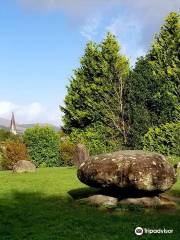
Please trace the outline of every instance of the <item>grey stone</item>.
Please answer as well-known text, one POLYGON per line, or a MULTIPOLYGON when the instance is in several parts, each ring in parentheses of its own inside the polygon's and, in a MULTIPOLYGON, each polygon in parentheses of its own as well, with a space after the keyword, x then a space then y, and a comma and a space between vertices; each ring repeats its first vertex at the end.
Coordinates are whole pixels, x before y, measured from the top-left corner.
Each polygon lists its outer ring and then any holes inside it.
POLYGON ((128 198, 120 201, 120 204, 136 205, 140 205, 144 207, 153 207, 160 206, 161 204, 161 203, 160 199, 156 196, 154 197, 149 197, 133 198, 128 198))
POLYGON ((160 196, 159 197, 155 196, 153 197, 148 197, 134 198, 130 198, 124 199, 119 202, 120 205, 134 205, 141 206, 145 208, 154 208, 158 207, 167 208, 175 208, 176 206, 175 202, 168 198, 167 198, 160 196))
POLYGON ((79 201, 83 202, 87 202, 87 203, 99 206, 116 206, 118 202, 118 199, 114 197, 104 195, 100 195, 100 194, 98 195, 94 195, 87 198, 80 199, 79 201))
POLYGON ((32 162, 25 160, 21 160, 17 162, 13 167, 13 172, 19 173, 26 172, 34 172, 36 171, 36 167, 35 166, 32 162))

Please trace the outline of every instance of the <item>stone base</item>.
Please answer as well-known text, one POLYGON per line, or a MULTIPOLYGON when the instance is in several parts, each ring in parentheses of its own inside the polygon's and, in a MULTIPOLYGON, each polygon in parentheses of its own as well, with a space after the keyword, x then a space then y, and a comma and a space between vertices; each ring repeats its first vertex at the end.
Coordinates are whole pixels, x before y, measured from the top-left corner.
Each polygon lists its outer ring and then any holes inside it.
POLYGON ((119 198, 98 194, 100 195, 95 195, 85 198, 79 200, 77 201, 84 202, 90 204, 92 204, 98 206, 115 206, 115 207, 119 205, 119 206, 124 205, 132 205, 141 206, 145 208, 174 208, 176 207, 176 203, 169 198, 160 195, 160 196, 147 197, 133 198, 128 198, 121 200, 117 199, 119 198))

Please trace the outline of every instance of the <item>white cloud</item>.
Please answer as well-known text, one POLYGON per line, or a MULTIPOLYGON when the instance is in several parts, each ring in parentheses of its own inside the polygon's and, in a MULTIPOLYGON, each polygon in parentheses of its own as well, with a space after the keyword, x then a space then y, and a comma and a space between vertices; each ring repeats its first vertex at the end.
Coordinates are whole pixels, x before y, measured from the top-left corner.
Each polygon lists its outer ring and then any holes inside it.
POLYGON ((163 24, 165 18, 169 12, 174 11, 178 11, 180 8, 180 1, 178 0, 170 1, 172 0, 139 0, 135 1, 129 0, 124 1, 120 0, 119 2, 119 6, 121 10, 123 9, 120 14, 114 16, 109 23, 107 29, 115 34, 119 39, 122 46, 122 52, 130 58, 132 65, 134 65, 136 58, 145 54, 150 47, 153 40, 154 35, 159 32, 161 24, 163 24))
MULTIPOLYGON (((98 21, 98 24, 94 24, 94 12, 92 16, 93 17, 88 17, 88 24, 85 24, 83 28, 85 30, 80 33, 89 40, 102 34, 102 32, 109 31, 113 32, 117 36, 120 41, 122 48, 122 53, 126 54, 130 59, 132 65, 134 65, 137 57, 144 55, 149 48, 153 40, 154 34, 159 32, 160 27, 163 22, 165 17, 169 12, 174 11, 178 11, 180 8, 180 1, 178 0, 170 1, 172 0, 139 0, 135 1, 129 0, 124 1, 122 0, 114 0, 109 3, 109 8, 105 7, 107 2, 106 0, 98 1, 97 2, 105 3, 99 9, 101 14, 101 25, 98 21)), ((99 7, 95 4, 94 9, 99 7)))
POLYGON ((165 17, 172 11, 176 11, 178 12, 180 8, 180 1, 178 0, 150 0, 152 1, 146 0, 140 0, 134 1, 130 0, 126 0, 122 5, 126 11, 126 15, 129 20, 135 19, 140 24, 142 29, 140 33, 141 35, 141 40, 140 44, 145 48, 149 47, 150 44, 155 33, 158 33, 159 31, 160 26, 163 22, 165 17))
POLYGON ((98 34, 98 28, 100 27, 101 17, 95 17, 87 19, 86 23, 85 23, 80 32, 82 36, 85 36, 83 37, 87 38, 87 40, 92 40, 92 38, 98 34))
POLYGON ((17 105, 14 104, 10 102, 6 101, 0 101, 0 116, 6 116, 10 113, 8 112, 11 112, 17 109, 17 105))
POLYGON ((49 123, 57 125, 60 125, 60 112, 58 108, 58 106, 52 107, 46 107, 41 104, 37 102, 34 102, 30 104, 24 105, 20 105, 7 101, 0 101, 0 117, 10 119, 12 111, 13 112, 15 113, 16 121, 19 123, 49 123))
POLYGON ((134 19, 128 19, 128 17, 126 14, 122 14, 112 19, 108 26, 107 25, 106 30, 112 32, 119 39, 121 46, 121 52, 129 57, 130 60, 132 65, 134 65, 136 58, 145 54, 145 51, 144 46, 141 45, 142 37, 142 27, 140 23, 134 19))

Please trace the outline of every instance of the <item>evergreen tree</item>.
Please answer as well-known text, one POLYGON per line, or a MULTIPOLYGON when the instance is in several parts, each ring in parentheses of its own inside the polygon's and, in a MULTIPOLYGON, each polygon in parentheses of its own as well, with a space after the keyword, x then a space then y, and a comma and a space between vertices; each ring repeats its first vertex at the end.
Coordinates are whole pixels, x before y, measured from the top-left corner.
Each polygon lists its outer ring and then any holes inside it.
POLYGON ((176 122, 180 120, 179 110, 180 110, 179 100, 180 66, 180 57, 179 48, 180 32, 179 15, 175 13, 170 13, 166 20, 165 24, 161 28, 159 35, 156 35, 154 42, 148 54, 144 57, 138 59, 134 69, 131 74, 126 86, 126 95, 127 99, 126 112, 128 113, 130 125, 129 136, 129 142, 132 148, 142 148, 142 141, 143 135, 147 132, 149 127, 159 125, 170 122, 176 122))
POLYGON ((123 142, 126 143, 127 125, 125 119, 124 104, 125 106, 124 91, 125 82, 129 73, 129 64, 128 60, 124 55, 120 54, 120 48, 119 44, 116 39, 115 36, 110 33, 109 32, 104 40, 101 45, 102 51, 102 56, 105 63, 103 70, 103 74, 106 84, 106 89, 102 92, 100 96, 102 100, 101 106, 103 119, 104 119, 104 123, 108 125, 112 129, 113 129, 116 134, 123 137, 123 142))
POLYGON ((101 75, 101 54, 96 44, 92 42, 89 42, 86 47, 84 56, 81 58, 80 62, 81 66, 74 71, 74 75, 71 79, 70 86, 67 88, 68 90, 67 96, 65 98, 65 106, 60 108, 64 113, 63 122, 64 120, 64 128, 66 132, 71 132, 73 128, 77 128, 82 129, 86 127, 90 124, 95 121, 97 117, 95 112, 93 110, 94 98, 96 97, 92 94, 97 91, 98 85, 100 85, 98 80, 101 75))
POLYGON ((129 64, 126 58, 119 53, 120 48, 116 38, 112 34, 108 33, 106 37, 102 43, 98 45, 91 42, 87 44, 84 55, 81 60, 81 66, 75 71, 74 76, 71 80, 70 87, 68 87, 68 93, 65 99, 65 107, 61 108, 64 113, 64 127, 66 131, 72 132, 73 128, 85 130, 86 128, 95 124, 101 125, 99 124, 107 125, 107 127, 111 126, 113 132, 113 129, 119 129, 119 132, 122 132, 124 122, 122 117, 123 109, 123 92, 124 82, 129 70, 129 64))
POLYGON ((155 105, 154 107, 152 100, 152 95, 155 91, 156 87, 152 74, 152 70, 147 57, 140 57, 137 61, 135 67, 131 72, 127 81, 126 80, 125 92, 124 92, 126 100, 125 110, 127 118, 129 123, 128 140, 128 146, 138 149, 142 149, 142 138, 144 135, 152 125, 156 124, 157 120, 158 120, 156 115, 154 112, 155 105))
POLYGON ((153 95, 153 103, 155 106, 155 111, 158 116, 159 121, 157 122, 160 124, 172 121, 180 121, 180 94, 179 96, 180 90, 180 49, 180 15, 176 13, 172 12, 168 16, 164 25, 161 27, 160 34, 155 37, 155 40, 148 56, 151 64, 153 77, 156 83, 156 87, 155 91, 153 95))

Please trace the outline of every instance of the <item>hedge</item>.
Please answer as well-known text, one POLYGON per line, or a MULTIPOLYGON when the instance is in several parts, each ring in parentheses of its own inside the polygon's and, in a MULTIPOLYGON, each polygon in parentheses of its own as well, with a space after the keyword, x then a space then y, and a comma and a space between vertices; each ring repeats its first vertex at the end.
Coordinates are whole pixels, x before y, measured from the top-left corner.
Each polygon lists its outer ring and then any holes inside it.
POLYGON ((165 155, 173 155, 180 156, 180 122, 176 122, 178 123, 168 123, 164 125, 162 125, 158 127, 150 128, 148 132, 145 135, 143 140, 144 146, 144 150, 155 151, 165 155))

